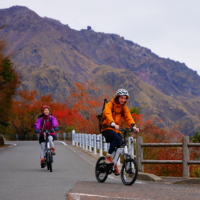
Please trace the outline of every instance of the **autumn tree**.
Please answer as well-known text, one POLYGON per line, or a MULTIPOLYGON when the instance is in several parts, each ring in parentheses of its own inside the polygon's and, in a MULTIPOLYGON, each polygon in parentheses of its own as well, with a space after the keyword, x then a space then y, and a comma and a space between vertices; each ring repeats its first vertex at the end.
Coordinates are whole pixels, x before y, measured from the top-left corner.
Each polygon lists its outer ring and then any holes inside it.
POLYGON ((19 78, 15 70, 14 69, 13 64, 10 60, 9 57, 5 57, 4 55, 5 49, 5 42, 1 41, 0 42, 0 127, 3 132, 5 131, 5 126, 6 128, 9 124, 9 122, 12 106, 12 100, 16 93, 17 86, 20 84, 19 78))
POLYGON ((76 90, 71 92, 70 98, 73 110, 79 112, 83 118, 81 118, 75 122, 79 125, 79 130, 81 131, 93 133, 96 132, 98 132, 98 127, 96 115, 97 113, 97 109, 101 107, 103 101, 102 98, 99 98, 95 97, 95 91, 97 91, 97 87, 96 89, 91 83, 87 82, 85 85, 81 83, 75 83, 76 87, 76 90))
POLYGON ((13 128, 14 126, 15 131, 21 138, 25 138, 26 134, 30 133, 31 132, 33 127, 34 127, 35 118, 38 113, 38 106, 36 98, 37 92, 35 91, 31 91, 31 92, 27 90, 22 90, 24 91, 19 91, 17 92, 18 96, 18 100, 13 100, 13 109, 11 121, 13 128))

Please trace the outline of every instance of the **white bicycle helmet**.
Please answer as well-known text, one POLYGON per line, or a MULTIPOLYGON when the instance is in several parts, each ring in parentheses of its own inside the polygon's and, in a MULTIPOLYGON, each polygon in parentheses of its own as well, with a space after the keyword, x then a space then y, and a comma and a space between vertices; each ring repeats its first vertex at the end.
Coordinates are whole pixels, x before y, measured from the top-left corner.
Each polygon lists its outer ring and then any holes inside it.
POLYGON ((116 95, 121 96, 127 95, 125 96, 129 97, 129 94, 127 90, 125 89, 119 89, 116 91, 116 95))

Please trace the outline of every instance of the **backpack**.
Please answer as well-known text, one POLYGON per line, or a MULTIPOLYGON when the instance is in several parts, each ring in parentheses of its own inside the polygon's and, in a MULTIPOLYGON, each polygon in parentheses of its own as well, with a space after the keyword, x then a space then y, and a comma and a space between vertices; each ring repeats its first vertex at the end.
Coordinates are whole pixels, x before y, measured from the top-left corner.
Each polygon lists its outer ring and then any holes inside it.
MULTIPOLYGON (((39 114, 38 119, 42 117, 42 120, 41 125, 43 131, 44 128, 44 120, 43 115, 45 114, 41 113, 43 114, 39 114)), ((52 124, 52 120, 53 119, 50 117, 54 115, 51 113, 49 113, 49 119, 51 126, 52 124)), ((47 119, 47 121, 48 121, 48 120, 47 119)))
MULTIPOLYGON (((98 117, 99 125, 99 131, 101 132, 102 127, 106 128, 109 127, 111 127, 105 124, 103 124, 103 122, 105 119, 103 116, 103 112, 105 108, 105 106, 108 102, 106 98, 105 97, 102 110, 101 114, 96 115, 97 119, 98 117)), ((121 117, 123 117, 124 109, 124 105, 122 105, 121 111, 120 114, 121 112, 121 117)), ((115 112, 114 109, 114 103, 112 103, 112 110, 111 108, 112 113, 115 112)), ((118 112, 117 114, 119 114, 118 112)))

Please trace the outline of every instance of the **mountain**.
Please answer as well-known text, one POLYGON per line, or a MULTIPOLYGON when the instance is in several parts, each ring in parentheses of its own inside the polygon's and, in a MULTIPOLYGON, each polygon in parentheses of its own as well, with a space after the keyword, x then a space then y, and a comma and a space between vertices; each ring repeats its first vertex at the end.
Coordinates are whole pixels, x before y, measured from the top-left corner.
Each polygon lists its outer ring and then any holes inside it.
POLYGON ((182 123, 183 133, 190 134, 199 129, 200 125, 200 78, 196 72, 188 68, 185 64, 168 59, 160 58, 150 50, 115 34, 108 34, 93 31, 91 27, 77 31, 72 29, 67 25, 63 25, 58 21, 53 19, 40 17, 34 12, 25 7, 17 6, 0 10, 0 26, 7 25, 0 30, 0 39, 7 40, 7 55, 11 56, 12 60, 15 64, 18 72, 22 78, 22 84, 20 89, 37 90, 39 94, 52 94, 54 99, 58 101, 65 101, 69 96, 70 90, 74 88, 74 83, 79 82, 84 83, 88 80, 94 83, 98 90, 95 95, 105 95, 105 87, 110 85, 113 92, 119 88, 126 88, 130 93, 130 97, 129 104, 142 107, 141 112, 152 117, 163 119, 159 126, 169 126, 175 123, 182 123))

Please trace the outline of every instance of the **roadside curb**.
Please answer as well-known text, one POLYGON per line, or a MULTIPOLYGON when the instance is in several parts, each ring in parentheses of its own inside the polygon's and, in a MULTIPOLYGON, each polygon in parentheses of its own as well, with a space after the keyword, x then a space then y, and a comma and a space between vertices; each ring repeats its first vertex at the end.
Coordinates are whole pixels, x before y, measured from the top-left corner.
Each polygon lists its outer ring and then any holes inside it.
POLYGON ((11 144, 7 143, 7 144, 2 145, 4 146, 0 146, 0 150, 10 147, 17 146, 15 144, 11 144))
MULTIPOLYGON (((137 179, 140 180, 150 181, 157 182, 164 182, 163 179, 153 174, 138 172, 138 176, 137 179)), ((99 158, 99 154, 95 154, 91 152, 86 151, 86 150, 74 145, 73 146, 77 148, 78 148, 89 155, 97 159, 99 158)), ((119 172, 121 169, 122 165, 121 165, 119 167, 118 165, 119 172)))
POLYGON ((153 174, 147 173, 138 172, 138 178, 136 179, 141 180, 150 181, 159 182, 163 182, 165 181, 161 178, 153 174))
POLYGON ((185 179, 178 181, 173 182, 172 184, 200 184, 200 178, 188 178, 186 179, 185 179))

